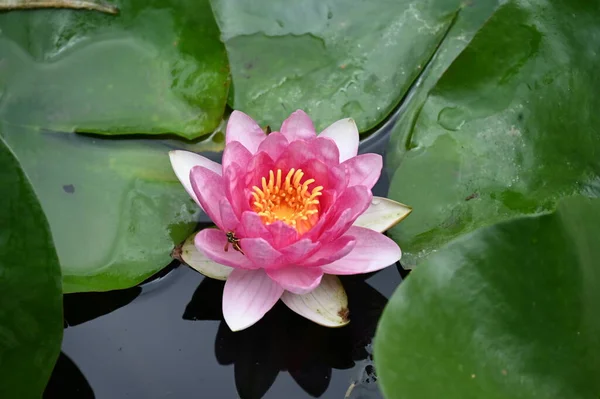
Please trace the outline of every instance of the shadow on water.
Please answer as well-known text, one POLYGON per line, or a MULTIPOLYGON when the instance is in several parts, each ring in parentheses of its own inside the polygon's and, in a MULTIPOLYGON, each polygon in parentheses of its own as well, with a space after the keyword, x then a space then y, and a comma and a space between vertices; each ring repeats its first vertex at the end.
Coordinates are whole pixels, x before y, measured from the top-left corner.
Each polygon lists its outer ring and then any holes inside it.
POLYGON ((76 364, 63 352, 61 352, 58 359, 49 382, 46 387, 43 397, 45 399, 73 398, 82 399, 93 399, 95 396, 93 391, 87 380, 76 364))
MULTIPOLYGON (((63 299, 64 328, 72 327, 89 321, 110 313, 132 302, 142 291, 141 287, 136 286, 128 289, 105 292, 91 292, 72 294, 64 294, 63 299)), ((86 378, 79 368, 65 353, 61 352, 57 361, 50 379, 43 394, 43 399, 74 398, 82 399, 95 398, 94 393, 86 378)))
POLYGON ((255 399, 263 397, 275 381, 280 372, 288 372, 295 381, 305 392, 314 397, 319 397, 324 394, 329 385, 333 369, 349 369, 355 366, 357 361, 372 360, 367 348, 374 334, 378 320, 387 301, 384 296, 359 277, 341 279, 348 294, 352 321, 348 326, 337 329, 330 329, 319 326, 289 311, 282 303, 278 303, 264 318, 255 325, 240 332, 233 333, 222 320, 220 301, 225 283, 205 278, 197 288, 183 315, 185 320, 221 320, 215 341, 215 356, 221 365, 234 365, 235 383, 240 397, 246 399, 255 399))
POLYGON ((69 326, 75 326, 107 314, 132 302, 142 291, 141 287, 136 286, 128 289, 105 292, 91 292, 63 295, 64 323, 65 329, 69 326))
POLYGON ((345 276, 341 278, 348 295, 351 323, 343 328, 331 329, 319 326, 295 314, 280 303, 255 325, 243 331, 233 333, 222 320, 221 301, 224 283, 206 278, 186 267, 173 267, 171 273, 150 280, 140 287, 102 293, 65 294, 65 339, 61 353, 43 398, 163 398, 177 386, 175 396, 195 397, 199 386, 212 398, 278 398, 341 397, 348 391, 348 399, 382 398, 378 391, 370 346, 378 321, 390 295, 406 273, 398 264, 371 275, 345 276), (155 388, 142 386, 149 383, 164 390, 159 394, 148 396, 155 388), (223 382, 230 379, 236 386, 224 389, 223 382))

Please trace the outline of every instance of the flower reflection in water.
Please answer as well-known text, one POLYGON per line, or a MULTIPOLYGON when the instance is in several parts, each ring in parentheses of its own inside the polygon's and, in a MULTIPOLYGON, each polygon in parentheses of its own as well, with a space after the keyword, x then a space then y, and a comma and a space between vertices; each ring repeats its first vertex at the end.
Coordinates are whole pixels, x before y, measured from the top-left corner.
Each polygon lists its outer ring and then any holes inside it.
POLYGON ((215 343, 215 356, 221 365, 234 365, 236 389, 242 399, 260 398, 268 391, 280 372, 288 372, 303 390, 312 396, 319 397, 327 390, 333 369, 350 369, 362 360, 367 366, 367 371, 372 373, 371 356, 368 349, 382 311, 388 300, 384 296, 364 281, 366 276, 349 276, 341 279, 348 294, 352 322, 347 326, 336 329, 325 328, 297 315, 279 303, 259 322, 246 330, 233 333, 224 322, 219 299, 222 294, 224 282, 206 278, 199 285, 185 310, 183 318, 187 320, 221 320, 215 343))
MULTIPOLYGON (((44 398, 94 398, 93 389, 105 397, 120 397, 127 391, 131 397, 148 398, 148 390, 136 379, 120 378, 137 366, 136 372, 143 373, 145 381, 152 380, 152 388, 177 393, 176 397, 192 397, 200 385, 207 397, 234 397, 235 388, 242 399, 258 398, 262 396, 281 397, 281 392, 290 392, 289 397, 344 397, 344 392, 351 387, 348 399, 381 398, 373 379, 369 346, 381 313, 387 302, 386 298, 364 280, 369 275, 347 276, 342 278, 351 305, 350 324, 337 330, 321 327, 278 305, 269 316, 248 330, 232 333, 223 321, 219 299, 222 294, 223 282, 203 278, 185 266, 176 267, 164 283, 159 279, 141 287, 101 293, 65 294, 65 320, 71 333, 66 335, 67 344, 65 348, 72 361, 64 355, 60 357, 44 398), (204 381, 228 381, 231 377, 234 370, 236 388, 205 385, 204 381), (282 378, 272 387, 280 372, 288 372, 293 379, 282 378), (198 380, 197 371, 210 367, 209 374, 198 380), (233 365, 233 370, 215 365, 215 359, 220 365, 233 365), (138 334, 146 334, 145 341, 139 343, 138 334), (188 320, 213 320, 222 322, 193 322, 188 320), (170 356, 167 364, 155 364, 170 356), (210 359, 213 340, 215 358, 210 359), (162 341, 166 336, 175 338, 170 342, 162 341), (105 374, 108 367, 116 374, 105 374), (295 392, 289 384, 300 386, 295 392)), ((401 268, 399 277, 395 268, 386 268, 367 280, 388 296, 404 275, 401 268)))

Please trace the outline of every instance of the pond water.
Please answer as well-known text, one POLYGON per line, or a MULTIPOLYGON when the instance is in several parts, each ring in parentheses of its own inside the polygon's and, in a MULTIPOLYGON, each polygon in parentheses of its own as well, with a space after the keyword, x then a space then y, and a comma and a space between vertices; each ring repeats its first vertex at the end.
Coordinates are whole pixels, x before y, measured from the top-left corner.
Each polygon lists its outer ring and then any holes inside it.
MULTIPOLYGON (((398 264, 371 275, 342 277, 342 281, 348 293, 351 323, 341 329, 328 329, 309 322, 279 304, 254 326, 241 332, 232 333, 222 320, 220 307, 223 283, 207 278, 187 267, 174 263, 138 287, 103 293, 67 294, 64 298, 65 328, 61 354, 43 398, 192 398, 297 399, 315 397, 361 399, 381 398, 372 357, 371 341, 380 315, 388 299, 407 272, 398 264)), ((394 121, 394 117, 361 144, 360 152, 384 153, 389 140, 389 131, 394 121)), ((389 184, 385 172, 373 190, 375 195, 386 196, 389 184)), ((214 160, 218 154, 210 154, 214 160)))

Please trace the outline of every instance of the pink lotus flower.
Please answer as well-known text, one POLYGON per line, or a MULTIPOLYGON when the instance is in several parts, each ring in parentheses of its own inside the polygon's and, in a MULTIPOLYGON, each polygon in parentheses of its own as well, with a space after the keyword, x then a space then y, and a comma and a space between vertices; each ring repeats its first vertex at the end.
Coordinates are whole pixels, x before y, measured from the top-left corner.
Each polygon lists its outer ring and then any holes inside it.
POLYGON ((320 324, 332 327, 348 324, 347 297, 336 275, 347 275, 373 272, 393 264, 401 258, 401 251, 396 243, 380 233, 410 214, 410 207, 382 198, 373 198, 371 189, 378 179, 382 168, 382 157, 376 154, 357 155, 359 140, 357 127, 351 118, 335 122, 317 136, 310 118, 300 109, 283 122, 280 132, 265 134, 255 121, 243 113, 235 111, 231 114, 226 130, 226 144, 221 165, 197 154, 183 151, 171 151, 170 156, 173 169, 186 190, 218 227, 202 230, 183 244, 181 257, 184 261, 207 276, 226 280, 222 304, 224 319, 233 331, 241 330, 254 324, 281 299, 290 309, 320 324))

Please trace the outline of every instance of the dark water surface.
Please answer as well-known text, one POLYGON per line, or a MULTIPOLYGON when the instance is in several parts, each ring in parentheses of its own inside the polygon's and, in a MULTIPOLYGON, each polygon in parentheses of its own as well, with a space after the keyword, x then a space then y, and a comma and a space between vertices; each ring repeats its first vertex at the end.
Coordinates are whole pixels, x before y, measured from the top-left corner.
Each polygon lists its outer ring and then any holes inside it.
MULTIPOLYGON (((69 294, 64 296, 65 327, 62 351, 45 394, 44 398, 93 398, 108 399, 131 398, 244 398, 300 399, 310 397, 363 399, 380 398, 371 352, 371 342, 379 317, 389 297, 400 282, 404 272, 398 264, 372 275, 343 277, 342 281, 348 293, 351 323, 342 329, 328 329, 309 322, 279 304, 258 323, 245 331, 232 333, 222 320, 221 301, 223 283, 206 278, 189 268, 174 263, 147 282, 138 287, 104 293, 69 294)), ((360 152, 385 153, 391 121, 362 143, 360 152)), ((389 182, 385 173, 373 190, 375 195, 386 195, 389 182)))

